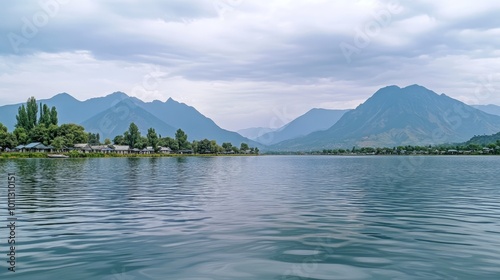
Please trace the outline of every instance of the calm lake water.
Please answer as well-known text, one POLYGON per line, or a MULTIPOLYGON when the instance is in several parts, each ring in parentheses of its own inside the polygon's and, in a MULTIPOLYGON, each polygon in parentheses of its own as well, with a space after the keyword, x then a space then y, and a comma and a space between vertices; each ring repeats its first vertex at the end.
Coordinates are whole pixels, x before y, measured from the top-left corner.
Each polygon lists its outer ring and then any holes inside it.
POLYGON ((42 159, 0 160, 0 173, 3 177, 0 192, 0 270, 0 279, 103 279, 126 280, 153 279, 445 279, 500 279, 500 157, 352 157, 318 156, 262 156, 256 157, 120 158, 90 159, 42 159), (7 271, 7 172, 16 172, 17 188, 16 272, 7 271))

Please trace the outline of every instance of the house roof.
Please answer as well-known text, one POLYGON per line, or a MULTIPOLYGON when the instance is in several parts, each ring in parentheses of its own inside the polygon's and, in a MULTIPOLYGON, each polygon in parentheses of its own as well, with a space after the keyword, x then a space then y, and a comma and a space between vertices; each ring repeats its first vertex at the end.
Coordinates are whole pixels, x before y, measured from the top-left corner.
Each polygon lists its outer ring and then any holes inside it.
POLYGON ((22 145, 19 145, 14 148, 15 149, 22 149, 26 146, 22 145))
POLYGON ((162 147, 161 146, 160 151, 173 151, 168 147, 162 147))
POLYGON ((77 143, 79 144, 74 144, 74 147, 77 148, 85 148, 90 147, 89 144, 83 143, 77 143))
POLYGON ((115 150, 123 151, 127 151, 129 150, 129 146, 123 145, 114 145, 111 147, 115 150))
POLYGON ((24 146, 24 148, 28 148, 29 150, 29 148, 33 148, 39 145, 42 145, 43 147, 43 144, 39 142, 33 142, 31 143, 30 143, 24 146))
POLYGON ((91 149, 96 150, 102 150, 108 148, 108 146, 106 145, 94 145, 96 146, 91 146, 90 145, 91 149))

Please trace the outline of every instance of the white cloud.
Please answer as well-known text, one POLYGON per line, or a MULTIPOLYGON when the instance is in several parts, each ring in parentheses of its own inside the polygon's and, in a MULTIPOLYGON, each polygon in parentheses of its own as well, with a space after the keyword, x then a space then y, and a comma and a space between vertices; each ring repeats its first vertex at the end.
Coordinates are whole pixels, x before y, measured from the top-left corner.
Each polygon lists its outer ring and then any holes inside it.
MULTIPOLYGON (((392 84, 403 86, 418 83, 438 92, 473 103, 500 103, 500 98, 496 92, 486 100, 476 100, 474 92, 481 78, 499 72, 499 21, 500 4, 493 1, 460 2, 452 1, 438 1, 399 2, 380 0, 338 1, 316 0, 306 1, 276 0, 266 1, 232 0, 196 1, 113 0, 109 1, 73 1, 58 5, 56 10, 48 10, 37 2, 5 3, 0 15, 3 21, 0 31, 3 35, 0 41, 0 104, 25 101, 29 97, 46 98, 60 92, 67 92, 82 100, 120 90, 147 100, 173 98, 193 106, 225 128, 235 129, 250 126, 279 126, 276 120, 284 121, 297 116, 314 107, 353 108, 381 87, 392 84), (45 11, 48 16, 47 23, 37 27, 33 36, 22 41, 15 53, 8 34, 25 35, 27 21, 33 23, 33 17, 45 11), (357 47, 348 62, 339 47, 341 41, 357 47), (358 32, 369 32, 367 45, 356 45, 358 32), (148 90, 137 90, 144 87, 145 80, 149 81, 148 90), (157 78, 151 87, 151 74, 157 78), (389 18, 383 18, 389 10, 389 18)), ((490 78, 489 89, 500 89, 499 78, 490 78)), ((46 0, 39 3, 59 3, 54 0, 46 0)))

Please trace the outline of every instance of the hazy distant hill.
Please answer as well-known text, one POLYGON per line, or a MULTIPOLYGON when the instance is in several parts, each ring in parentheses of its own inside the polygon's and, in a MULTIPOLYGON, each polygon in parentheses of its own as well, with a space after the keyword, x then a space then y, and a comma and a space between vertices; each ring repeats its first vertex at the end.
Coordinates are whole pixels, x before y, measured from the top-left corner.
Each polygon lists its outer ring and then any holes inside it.
MULTIPOLYGON (((46 104, 50 107, 54 106, 57 107, 59 123, 75 123, 79 124, 93 116, 111 107, 122 100, 129 97, 125 94, 120 92, 116 92, 103 97, 94 98, 84 101, 80 101, 66 93, 60 93, 48 99, 41 99, 36 101, 46 104)), ((16 116, 18 112, 18 109, 23 103, 0 106, 0 120, 4 125, 8 127, 9 131, 13 130, 16 123, 16 116)))
POLYGON ((265 134, 277 130, 275 129, 263 127, 252 127, 250 128, 242 129, 237 131, 237 133, 243 136, 252 140, 254 140, 261 136, 265 134))
POLYGON ((478 135, 473 137, 468 141, 465 144, 465 145, 470 144, 475 144, 484 145, 493 144, 500 140, 500 132, 497 133, 492 135, 478 135))
POLYGON ((266 145, 274 144, 285 140, 292 139, 306 135, 316 131, 326 130, 335 124, 348 110, 340 110, 322 109, 314 108, 282 127, 274 131, 265 134, 255 139, 256 141, 266 145))
MULTIPOLYGON (((226 141, 238 146, 244 142, 253 147, 263 147, 260 144, 242 136, 237 133, 222 129, 210 119, 201 114, 194 108, 185 104, 169 99, 165 102, 158 101, 144 102, 134 97, 130 97, 121 92, 116 92, 103 97, 92 98, 81 102, 65 92, 51 98, 37 101, 52 106, 56 106, 58 113, 59 123, 74 123, 83 125, 87 131, 100 134, 102 140, 108 138, 112 139, 117 135, 122 135, 128 128, 132 121, 137 124, 142 134, 146 133, 148 128, 153 127, 160 135, 173 137, 177 129, 181 128, 188 134, 189 140, 201 140, 205 138, 216 141, 220 144, 226 141)), ((23 103, 0 106, 0 122, 7 126, 10 132, 14 129, 18 109, 23 103)))
POLYGON ((163 137, 168 136, 173 137, 177 129, 167 124, 135 103, 130 99, 126 98, 110 108, 100 113, 81 123, 85 127, 86 131, 100 134, 100 139, 103 140, 106 138, 113 140, 114 137, 122 134, 129 129, 130 122, 134 122, 138 126, 142 135, 146 135, 147 131, 150 127, 155 128, 155 131, 163 137))
POLYGON ((380 89, 375 94, 354 110, 345 113, 339 121, 329 129, 325 131, 315 132, 300 138, 284 141, 270 147, 271 150, 316 150, 325 148, 361 146, 384 146, 437 144, 449 142, 463 142, 475 135, 492 134, 500 131, 500 116, 488 114, 449 97, 443 94, 439 95, 421 86, 415 85, 402 88, 391 86, 380 89))
POLYGON ((480 110, 490 114, 496 115, 500 116, 500 106, 495 105, 491 104, 487 105, 472 105, 472 107, 473 107, 480 110))
POLYGON ((135 98, 134 97, 135 102, 140 106, 155 116, 159 119, 175 128, 180 128, 185 131, 188 136, 188 140, 201 140, 205 138, 212 140, 216 140, 220 145, 224 142, 230 142, 234 145, 240 146, 239 145, 244 142, 254 147, 262 145, 242 136, 237 133, 220 128, 214 121, 200 113, 193 107, 176 101, 170 98, 165 102, 163 102, 156 100, 152 102, 143 102, 135 98))

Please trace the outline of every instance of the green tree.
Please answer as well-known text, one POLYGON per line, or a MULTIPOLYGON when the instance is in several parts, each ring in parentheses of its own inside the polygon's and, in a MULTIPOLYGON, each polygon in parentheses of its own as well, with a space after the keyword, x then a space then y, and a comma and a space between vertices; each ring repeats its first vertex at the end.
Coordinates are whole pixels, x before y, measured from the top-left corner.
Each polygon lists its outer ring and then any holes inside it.
POLYGON ((66 145, 71 146, 75 144, 82 143, 88 143, 88 135, 85 131, 83 127, 83 126, 75 124, 63 124, 58 128, 57 135, 57 136, 61 136, 65 138, 66 145))
POLYGON ((107 137, 104 141, 105 146, 106 145, 110 145, 111 144, 111 140, 108 138, 107 137))
POLYGON ((148 146, 152 146, 152 147, 156 152, 158 149, 158 136, 154 128, 149 128, 147 134, 147 144, 148 146))
POLYGON ((125 145, 125 140, 123 135, 118 135, 113 139, 113 143, 116 145, 125 145))
POLYGON ((18 128, 22 128, 26 133, 29 131, 28 118, 28 117, 25 105, 24 104, 18 108, 18 113, 16 116, 17 123, 16 123, 15 127, 18 128))
POLYGON ((31 142, 39 142, 45 145, 49 145, 51 138, 50 140, 49 132, 48 128, 43 124, 40 124, 31 129, 29 133, 29 137, 31 142))
POLYGON ((40 103, 40 117, 38 121, 38 124, 44 124, 47 128, 51 123, 51 112, 47 104, 44 104, 40 103))
POLYGON ((89 131, 88 136, 88 144, 93 145, 99 145, 100 143, 100 137, 99 133, 90 133, 89 131))
POLYGON ((197 147, 198 150, 194 152, 196 152, 202 154, 204 154, 212 152, 211 141, 207 139, 202 139, 204 140, 199 141, 197 147))
POLYGON ((57 111, 55 106, 54 105, 51 109, 50 114, 50 123, 57 126, 58 124, 58 116, 57 111))
POLYGON ((134 148, 136 144, 140 141, 140 136, 141 138, 140 132, 136 124, 132 122, 129 127, 129 129, 124 135, 125 143, 130 146, 128 147, 134 148))
POLYGON ((32 129, 37 125, 37 118, 38 108, 37 103, 35 97, 30 97, 27 101, 26 111, 27 115, 27 130, 28 132, 32 129))
POLYGON ((29 138, 29 137, 26 131, 23 127, 18 127, 14 129, 13 133, 15 136, 18 142, 18 144, 24 144, 22 145, 28 144, 29 138))
POLYGON ((65 138, 61 136, 58 136, 53 139, 52 138, 51 144, 55 149, 59 150, 63 148, 66 145, 65 138))
POLYGON ((211 153, 215 153, 216 154, 220 152, 221 152, 222 148, 216 143, 216 140, 211 140, 210 143, 210 149, 211 153))
POLYGON ((248 150, 249 150, 249 147, 247 143, 241 143, 240 147, 240 151, 244 153, 248 150))
POLYGON ((228 142, 224 142, 222 145, 222 149, 223 148, 225 152, 230 152, 232 149, 232 144, 228 142))
POLYGON ((2 147, 2 149, 8 148, 11 149, 17 146, 17 140, 14 134, 12 133, 8 133, 7 127, 5 127, 1 122, 0 124, 0 147, 2 147))
POLYGON ((190 145, 191 144, 187 141, 188 137, 186 133, 183 130, 179 129, 178 129, 175 134, 175 140, 177 141, 179 149, 181 150, 185 149, 189 149, 190 145))
POLYGON ((134 148, 142 149, 146 148, 148 144, 148 141, 147 137, 140 137, 138 141, 135 145, 134 148))
POLYGON ((159 138, 159 144, 157 145, 164 147, 168 147, 172 149, 173 151, 177 151, 179 150, 179 146, 177 141, 174 139, 170 137, 159 138))

